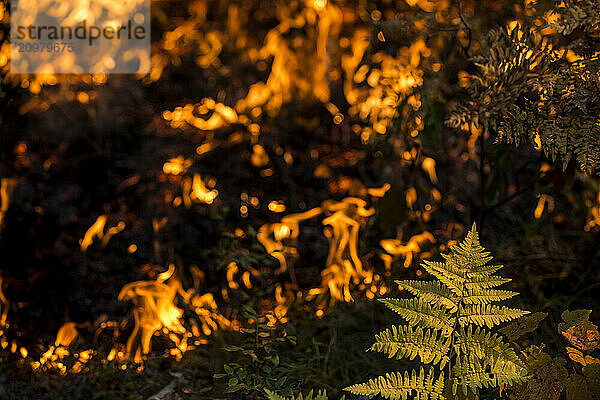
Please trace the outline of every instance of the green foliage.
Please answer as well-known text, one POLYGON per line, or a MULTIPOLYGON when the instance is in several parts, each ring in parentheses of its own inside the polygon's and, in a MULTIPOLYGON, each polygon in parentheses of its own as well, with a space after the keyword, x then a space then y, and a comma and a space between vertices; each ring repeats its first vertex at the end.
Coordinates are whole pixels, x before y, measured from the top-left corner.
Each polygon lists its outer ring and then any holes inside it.
MULTIPOLYGON (((314 395, 312 390, 305 396, 301 393, 297 396, 293 396, 288 398, 280 396, 273 392, 267 389, 264 389, 268 396, 268 400, 329 400, 326 390, 319 391, 314 395)), ((344 400, 344 396, 341 397, 340 400, 344 400)))
POLYGON ((563 322, 558 324, 558 331, 569 342, 565 349, 570 361, 561 356, 552 357, 544 351, 544 345, 538 346, 531 346, 523 352, 526 364, 531 374, 531 379, 517 388, 511 398, 515 400, 540 399, 558 400, 564 391, 567 400, 594 400, 600 398, 600 360, 590 354, 600 349, 600 335, 595 324, 589 321, 590 310, 567 310, 562 313, 563 322), (568 368, 568 362, 572 363, 572 368, 568 368))
POLYGON ((562 334, 569 331, 571 328, 580 326, 587 330, 597 330, 597 326, 588 320, 592 310, 577 310, 573 311, 565 310, 561 315, 563 322, 559 323, 558 327, 558 331, 562 334))
POLYGON ((573 374, 570 376, 566 386, 567 392, 567 400, 595 400, 600 398, 600 364, 595 363, 587 366, 583 368, 582 375, 577 374, 573 374))
POLYGON ((475 224, 462 242, 451 247, 451 254, 444 255, 445 262, 425 261, 422 265, 427 272, 435 277, 438 281, 396 281, 401 287, 417 297, 410 299, 381 299, 383 303, 408 322, 409 326, 393 326, 376 335, 371 350, 386 354, 390 358, 413 360, 418 357, 421 363, 432 365, 427 372, 422 367, 409 373, 393 372, 361 384, 357 384, 344 389, 359 395, 379 395, 389 399, 406 399, 411 395, 418 399, 445 399, 449 388, 452 397, 461 396, 478 398, 480 388, 506 386, 526 382, 527 368, 501 336, 488 330, 499 324, 522 317, 529 312, 492 304, 516 296, 516 292, 494 289, 511 280, 494 275, 503 266, 488 264, 493 258, 480 244, 475 224), (444 369, 448 366, 448 381, 444 379, 444 369))
POLYGON ((515 341, 517 340, 526 334, 532 332, 537 329, 540 322, 546 318, 548 314, 543 312, 537 312, 532 314, 524 316, 515 321, 499 330, 504 335, 511 341, 515 341))
POLYGON ((512 400, 537 400, 541 399, 558 400, 563 389, 569 374, 566 368, 567 363, 565 359, 560 357, 552 357, 543 351, 544 345, 540 346, 531 346, 524 352, 525 356, 525 362, 531 375, 529 380, 524 384, 516 388, 511 396, 512 400))
POLYGON ((420 368, 418 374, 414 369, 410 375, 406 370, 404 373, 396 372, 389 373, 376 379, 371 379, 366 383, 354 385, 346 389, 354 394, 363 395, 368 395, 379 394, 385 398, 394 399, 401 399, 405 400, 409 394, 414 394, 416 399, 427 400, 431 400, 444 399, 442 392, 444 388, 444 376, 443 371, 436 379, 436 371, 432 368, 425 374, 424 368, 420 368))
POLYGON ((525 143, 538 144, 548 158, 562 160, 564 169, 573 157, 583 171, 592 172, 598 169, 600 161, 600 84, 600 59, 596 53, 598 28, 600 23, 599 2, 592 0, 569 0, 552 10, 559 18, 549 25, 559 34, 549 34, 536 27, 518 27, 510 31, 506 29, 491 30, 487 41, 489 46, 472 59, 478 71, 470 77, 468 89, 470 100, 453 111, 447 122, 454 127, 460 127, 467 123, 482 125, 488 131, 496 134, 497 141, 516 145, 525 143))
POLYGON ((287 343, 295 344, 295 337, 285 336, 285 331, 279 326, 272 326, 265 322, 265 316, 259 314, 249 306, 244 306, 242 316, 252 322, 250 327, 240 330, 246 337, 240 345, 234 346, 226 346, 224 350, 236 354, 238 362, 223 364, 224 373, 215 374, 213 378, 225 380, 225 388, 223 393, 228 394, 236 393, 242 398, 261 399, 265 389, 270 388, 285 395, 291 395, 291 388, 286 385, 288 368, 280 362, 278 351, 278 344, 287 343))

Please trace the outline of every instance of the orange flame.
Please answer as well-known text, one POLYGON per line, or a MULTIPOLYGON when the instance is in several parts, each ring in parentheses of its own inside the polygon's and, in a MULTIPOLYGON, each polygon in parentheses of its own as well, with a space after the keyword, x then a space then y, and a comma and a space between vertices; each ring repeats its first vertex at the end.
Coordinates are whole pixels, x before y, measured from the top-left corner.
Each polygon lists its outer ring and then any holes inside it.
MULTIPOLYGON (((212 204, 219 194, 218 190, 214 189, 209 189, 199 174, 194 174, 193 179, 185 178, 183 182, 183 199, 184 203, 188 208, 191 206, 192 202, 208 204, 212 204)), ((212 183, 214 187, 214 180, 209 181, 209 187, 212 183)))
POLYGON ((184 174, 187 170, 192 164, 192 160, 186 159, 182 156, 180 156, 171 159, 163 164, 163 172, 168 175, 179 175, 184 174))
POLYGON ((314 217, 318 215, 322 212, 321 208, 317 207, 303 213, 294 214, 290 214, 282 218, 279 223, 267 224, 260 227, 257 235, 257 239, 265 248, 268 253, 279 261, 280 267, 275 273, 280 273, 286 271, 288 267, 288 260, 293 260, 297 254, 297 250, 294 246, 284 245, 283 241, 286 239, 296 239, 300 232, 299 223, 303 221, 314 217))
POLYGON ((350 197, 344 199, 340 202, 325 202, 323 207, 330 216, 324 219, 322 223, 325 227, 324 232, 330 243, 330 249, 325 268, 322 272, 323 286, 328 288, 333 300, 353 301, 350 291, 350 283, 351 279, 357 284, 363 279, 370 277, 362 268, 362 263, 358 255, 358 236, 361 218, 372 216, 375 212, 373 208, 367 209, 365 200, 350 197))
MULTIPOLYGON (((224 329, 232 326, 231 322, 218 313, 217 305, 211 293, 202 295, 196 294, 194 288, 184 292, 180 281, 173 277, 175 267, 172 263, 166 271, 162 273, 153 281, 139 281, 130 283, 124 286, 119 295, 119 300, 131 300, 134 304, 134 328, 127 341, 125 357, 132 359, 138 363, 142 363, 143 356, 150 353, 152 336, 161 331, 175 346, 168 351, 179 360, 187 350, 194 347, 188 344, 188 338, 195 337, 194 345, 204 344, 208 341, 201 336, 207 336, 220 328, 224 329), (191 332, 185 328, 183 318, 183 311, 175 304, 178 293, 184 305, 190 305, 199 318, 201 330, 195 323, 191 328, 191 332)), ((196 282, 200 278, 200 271, 196 268, 192 268, 196 282)), ((115 359, 116 349, 108 359, 115 359)))
POLYGON ((540 219, 542 215, 547 204, 547 206, 548 212, 552 212, 554 209, 554 199, 552 196, 545 194, 542 194, 538 195, 539 200, 537 205, 534 211, 534 215, 536 219, 540 219))
POLYGON ((104 229, 107 221, 107 215, 100 215, 94 223, 86 232, 84 236, 80 241, 80 246, 82 251, 86 251, 95 239, 101 240, 101 245, 105 247, 113 236, 118 233, 125 229, 125 222, 119 221, 117 225, 108 229, 105 233, 104 229))
MULTIPOLYGON (((126 356, 138 363, 142 363, 142 355, 150 353, 152 335, 163 327, 169 332, 181 334, 186 331, 181 322, 182 310, 175 306, 174 301, 178 289, 175 284, 168 285, 164 283, 174 274, 175 267, 171 264, 167 271, 160 274, 155 281, 139 281, 130 283, 124 286, 118 296, 118 300, 132 300, 134 304, 134 328, 127 342, 127 351, 126 356)), ((175 345, 184 345, 178 339, 175 345)), ((169 335, 170 340, 174 338, 169 335)))
POLYGON ((5 213, 8 209, 10 202, 10 197, 14 189, 18 184, 18 179, 14 178, 2 178, 0 181, 0 231, 3 226, 5 213))
MULTIPOLYGON (((402 241, 398 239, 384 239, 380 241, 380 244, 383 249, 391 255, 395 257, 400 256, 404 256, 404 267, 408 267, 412 264, 414 255, 415 255, 421 251, 421 246, 428 242, 434 243, 435 239, 431 233, 425 230, 423 233, 412 236, 406 244, 402 244, 402 241)), ((386 264, 386 270, 390 271, 392 258, 383 257, 386 264)))
MULTIPOLYGON (((2 288, 3 280, 1 276, 0 277, 0 330, 1 330, 7 326, 7 318, 9 307, 9 301, 6 297, 4 293, 2 288)), ((2 333, 0 333, 0 336, 2 336, 2 333)))
POLYGON ((73 322, 67 322, 60 327, 55 340, 54 345, 50 346, 47 351, 42 354, 39 360, 31 362, 32 369, 36 370, 42 368, 49 370, 55 370, 64 375, 68 372, 77 373, 81 371, 86 363, 91 359, 95 352, 91 349, 72 354, 69 348, 78 336, 77 324, 73 322), (67 362, 67 356, 72 356, 74 361, 67 362))

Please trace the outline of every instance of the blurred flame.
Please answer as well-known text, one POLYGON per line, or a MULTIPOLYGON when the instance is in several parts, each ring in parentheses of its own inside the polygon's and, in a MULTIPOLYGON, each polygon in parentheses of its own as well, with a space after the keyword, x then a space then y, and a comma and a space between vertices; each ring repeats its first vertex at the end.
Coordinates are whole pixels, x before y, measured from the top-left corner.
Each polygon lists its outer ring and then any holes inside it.
POLYGON ((370 196, 376 197, 380 198, 385 196, 385 193, 391 188, 391 184, 386 183, 380 188, 369 188, 367 191, 370 196))
POLYGON ((36 370, 42 368, 46 370, 55 370, 64 375, 68 372, 77 373, 81 371, 84 366, 95 353, 94 351, 90 349, 76 353, 72 353, 69 348, 78 336, 77 324, 73 322, 66 322, 58 330, 54 345, 50 346, 41 356, 38 360, 31 362, 32 369, 36 370))
POLYGON ((324 232, 330 243, 330 249, 325 268, 322 272, 323 286, 328 288, 333 299, 349 302, 353 300, 350 291, 350 282, 358 283, 369 276, 362 268, 362 263, 358 255, 358 236, 361 218, 372 216, 375 212, 373 208, 367 209, 365 200, 351 197, 344 199, 340 202, 325 202, 324 207, 326 214, 332 214, 321 222, 325 227, 324 232))
POLYGON ((314 217, 318 215, 322 212, 321 208, 317 207, 303 213, 295 214, 290 214, 282 218, 279 223, 266 224, 260 227, 257 235, 257 239, 265 248, 268 253, 279 261, 280 267, 275 273, 280 273, 286 271, 288 266, 288 260, 294 258, 297 254, 296 248, 292 246, 284 245, 283 241, 286 239, 296 239, 300 232, 299 223, 303 221, 314 217))
POLYGON ((534 211, 534 215, 536 219, 542 218, 541 217, 543 213, 543 212, 546 207, 547 204, 548 212, 552 212, 554 209, 554 200, 552 196, 544 194, 539 194, 538 197, 539 198, 538 203, 534 211))
MULTIPOLYGON (((196 288, 184 291, 180 281, 173 277, 175 266, 171 263, 167 270, 158 275, 155 281, 139 281, 130 283, 124 286, 119 294, 119 300, 132 300, 134 307, 134 328, 128 339, 124 357, 132 359, 138 363, 142 363, 144 356, 150 353, 152 337, 159 331, 175 345, 169 350, 169 354, 180 359, 187 350, 194 347, 188 343, 188 338, 194 338, 194 344, 203 344, 207 342, 201 335, 207 336, 220 328, 228 328, 232 326, 231 322, 219 314, 217 305, 211 293, 207 293, 202 295, 196 294, 196 288), (183 310, 176 305, 176 295, 179 295, 183 304, 191 307, 198 317, 201 329, 194 323, 190 330, 186 329, 183 318, 183 310)), ((202 272, 195 268, 196 272, 192 270, 194 277, 200 277, 202 272)), ((115 358, 115 352, 111 358, 115 358)))
POLYGON ((267 165, 269 161, 269 158, 266 152, 262 146, 256 143, 253 147, 253 152, 251 156, 251 163, 256 167, 263 167, 267 165))
POLYGON ((185 205, 189 208, 193 202, 197 202, 207 204, 212 204, 219 194, 218 190, 214 189, 208 189, 204 181, 199 174, 194 174, 193 179, 185 178, 183 182, 183 200, 185 205))
MULTIPOLYGON (((150 353, 151 339, 154 333, 165 327, 168 331, 178 334, 185 333, 185 329, 182 324, 180 319, 183 313, 174 303, 177 292, 176 284, 167 285, 163 283, 170 278, 174 272, 174 266, 170 265, 167 271, 160 274, 155 281, 141 281, 129 283, 123 287, 118 296, 118 300, 132 300, 134 304, 134 328, 127 342, 127 351, 126 356, 138 363, 142 363, 142 355, 150 353)), ((176 339, 176 345, 185 345, 176 339)))
POLYGON ((10 201, 10 197, 14 189, 18 184, 18 179, 14 178, 1 178, 0 181, 0 230, 2 227, 4 222, 4 218, 5 214, 9 207, 10 201))
POLYGON ((280 213, 285 211, 286 210, 286 206, 280 201, 271 201, 268 205, 268 209, 273 212, 276 213, 280 213))
POLYGON ((427 173, 430 179, 433 183, 438 183, 438 180, 435 169, 436 163, 434 159, 429 157, 427 157, 423 160, 422 165, 422 167, 427 173))
POLYGON ((413 187, 412 187, 407 190, 405 195, 406 197, 406 202, 409 208, 411 208, 416 201, 417 199, 417 193, 415 188, 413 187))
POLYGON ((109 228, 105 233, 104 229, 107 221, 107 215, 100 215, 96 220, 92 226, 87 230, 84 236, 80 241, 80 247, 82 251, 86 251, 95 239, 101 240, 101 244, 103 247, 107 245, 111 238, 116 234, 124 230, 125 228, 125 222, 119 221, 116 226, 109 228))
MULTIPOLYGON (((412 264, 414 255, 420 252, 422 245, 428 242, 435 243, 435 239, 431 233, 425 230, 423 233, 412 236, 404 245, 400 239, 384 239, 380 241, 381 247, 390 255, 395 257, 400 256, 404 256, 404 267, 408 267, 412 264)), ((391 258, 384 257, 384 261, 389 259, 389 265, 386 261, 386 270, 390 270, 391 266, 391 258)))
POLYGON ((5 295, 2 288, 3 284, 3 279, 0 274, 0 337, 2 336, 4 328, 7 326, 7 317, 9 309, 9 301, 5 295))
POLYGON ((77 338, 78 332, 76 328, 76 324, 72 322, 67 323, 63 324, 57 333, 57 336, 55 342, 55 346, 62 346, 66 347, 70 346, 73 341, 77 338))
POLYGON ((166 162, 163 166, 163 172, 166 174, 175 175, 179 175, 184 174, 187 170, 192 164, 192 160, 186 159, 182 156, 177 156, 179 157, 173 158, 166 162))

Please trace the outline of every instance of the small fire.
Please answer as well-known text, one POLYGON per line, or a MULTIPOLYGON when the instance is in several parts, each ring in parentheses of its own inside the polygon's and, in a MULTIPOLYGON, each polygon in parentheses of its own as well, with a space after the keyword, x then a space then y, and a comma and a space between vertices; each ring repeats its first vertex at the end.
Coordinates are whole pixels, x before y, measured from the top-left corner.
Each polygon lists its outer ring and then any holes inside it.
MULTIPOLYGON (((34 371, 40 369, 57 371, 64 376, 67 372, 76 373, 81 372, 85 364, 94 356, 95 352, 91 349, 72 354, 69 348, 78 336, 77 324, 73 322, 67 322, 59 328, 54 344, 47 349, 41 356, 39 360, 31 362, 31 366, 34 371)), ((23 358, 27 357, 24 354, 23 358)))
POLYGON ((421 251, 421 247, 427 242, 434 243, 435 239, 431 233, 425 230, 423 233, 412 236, 404 245, 400 239, 384 239, 380 241, 381 247, 393 257, 383 257, 386 267, 386 271, 390 271, 393 258, 391 258, 400 256, 404 257, 404 267, 407 268, 413 263, 413 257, 421 251))
POLYGON ((251 163, 256 167, 262 167, 266 166, 269 162, 269 157, 264 148, 264 147, 258 144, 256 144, 252 147, 253 151, 251 155, 251 163))
POLYGON ((207 293, 202 295, 193 295, 190 300, 190 303, 194 311, 199 316, 201 332, 196 324, 192 326, 192 335, 197 338, 195 344, 206 344, 207 340, 200 337, 203 335, 208 336, 220 329, 227 329, 232 327, 232 323, 218 312, 218 306, 211 293, 207 293))
POLYGON ((386 193, 390 190, 391 186, 388 182, 381 187, 379 188, 368 188, 367 193, 371 196, 378 198, 380 198, 384 197, 386 193))
POLYGON ((350 197, 344 199, 340 202, 328 202, 324 203, 325 214, 332 214, 323 220, 324 232, 330 243, 330 249, 325 268, 322 272, 323 286, 328 288, 333 299, 349 302, 353 300, 350 291, 350 283, 352 279, 356 284, 371 275, 363 271, 361 260, 358 255, 358 235, 362 219, 371 216, 376 212, 373 208, 366 209, 367 203, 362 199, 350 197))
POLYGON ((294 260, 297 255, 297 249, 290 245, 286 245, 282 242, 287 239, 296 239, 300 232, 299 223, 303 221, 319 215, 322 211, 319 206, 303 213, 295 214, 290 214, 282 218, 279 223, 266 224, 260 227, 257 236, 258 241, 263 245, 268 253, 279 261, 280 267, 275 273, 285 272, 288 268, 288 261, 294 260))
MULTIPOLYGON (((211 293, 202 295, 196 294, 194 289, 184 290, 179 280, 173 277, 175 266, 170 263, 168 270, 158 275, 157 279, 153 281, 139 281, 130 283, 124 286, 119 295, 119 300, 131 300, 134 304, 134 328, 128 339, 125 352, 122 356, 133 360, 137 363, 142 363, 144 356, 150 353, 152 337, 159 331, 175 345, 169 350, 169 354, 180 360, 186 351, 195 345, 206 344, 204 336, 208 336, 214 331, 231 327, 231 322, 218 313, 218 307, 211 293), (184 325, 183 310, 176 305, 176 298, 178 294, 184 306, 190 306, 199 318, 200 329, 195 321, 189 332, 184 325), (193 345, 188 344, 188 338, 195 338, 193 345)), ((115 359, 118 352, 114 348, 108 359, 115 359)))
POLYGON ((273 212, 276 213, 280 213, 285 211, 286 210, 286 206, 280 201, 271 201, 268 205, 268 209, 273 212))
MULTIPOLYGON (((176 284, 165 284, 175 271, 175 267, 171 264, 166 272, 161 273, 155 281, 139 281, 130 283, 124 286, 118 296, 118 300, 132 300, 134 304, 134 328, 127 342, 127 351, 126 356, 138 363, 142 363, 142 355, 150 353, 152 336, 162 328, 168 333, 182 334, 186 331, 181 322, 183 311, 174 304, 177 288, 176 284)), ((170 339, 176 338, 175 344, 185 348, 185 344, 177 338, 177 335, 169 335, 170 339)))
POLYGON ((101 240, 101 244, 103 247, 106 246, 112 237, 125 229, 125 222, 119 221, 116 226, 109 228, 105 233, 104 229, 107 221, 107 215, 100 215, 94 223, 86 232, 84 236, 80 241, 80 246, 82 251, 86 251, 90 245, 94 242, 94 238, 95 239, 101 240))
MULTIPOLYGON (((260 228, 257 237, 268 253, 279 261, 281 267, 278 272, 285 271, 297 254, 297 249, 288 241, 297 239, 300 233, 299 223, 322 214, 326 216, 322 221, 324 235, 328 238, 330 246, 325 268, 321 273, 322 282, 320 287, 310 289, 305 298, 308 302, 316 297, 320 299, 328 292, 331 297, 331 302, 339 301, 352 302, 353 298, 351 292, 351 285, 359 286, 363 290, 369 289, 366 293, 368 297, 372 297, 377 290, 387 291, 382 283, 376 286, 374 281, 378 281, 372 271, 365 270, 358 254, 358 234, 364 219, 374 215, 375 210, 367 207, 367 201, 356 197, 348 197, 340 201, 326 200, 321 206, 299 214, 291 214, 284 217, 278 223, 266 224, 260 228)), ((279 292, 277 301, 279 317, 285 315, 282 311, 287 309, 289 302, 295 298, 294 292, 279 292)), ((364 193, 377 198, 384 196, 391 186, 387 184, 379 188, 364 190, 364 193)), ((323 305, 319 305, 317 310, 319 315, 323 315, 323 305)))
POLYGON ((6 330, 9 326, 7 319, 9 308, 9 301, 5 295, 2 288, 3 285, 2 276, 0 276, 0 347, 5 350, 8 346, 8 340, 5 334, 6 330))
POLYGON ((438 183, 438 180, 435 168, 436 164, 435 160, 434 159, 430 157, 426 157, 422 162, 422 167, 427 173, 432 183, 438 183))
POLYGON ((203 131, 211 131, 229 125, 238 121, 238 116, 235 110, 221 103, 216 103, 213 99, 205 98, 198 104, 188 104, 182 107, 178 107, 171 111, 167 111, 163 112, 163 117, 166 121, 170 121, 170 125, 175 128, 179 128, 187 124, 203 131), (209 118, 205 116, 211 114, 209 118))

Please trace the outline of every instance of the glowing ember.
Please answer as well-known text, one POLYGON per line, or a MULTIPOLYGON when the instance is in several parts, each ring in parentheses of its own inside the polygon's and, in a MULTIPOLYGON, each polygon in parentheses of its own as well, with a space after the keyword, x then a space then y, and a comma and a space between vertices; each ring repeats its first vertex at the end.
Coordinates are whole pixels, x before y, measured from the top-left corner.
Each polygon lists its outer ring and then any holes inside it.
POLYGON ((64 376, 67 372, 76 373, 81 372, 85 364, 94 356, 95 352, 91 349, 72 354, 69 348, 78 336, 77 323, 69 322, 62 325, 57 334, 54 344, 47 349, 41 356, 39 360, 31 362, 31 367, 35 370, 40 369, 57 371, 64 376))

